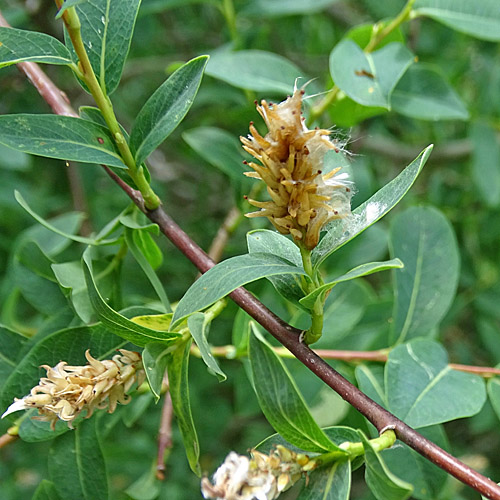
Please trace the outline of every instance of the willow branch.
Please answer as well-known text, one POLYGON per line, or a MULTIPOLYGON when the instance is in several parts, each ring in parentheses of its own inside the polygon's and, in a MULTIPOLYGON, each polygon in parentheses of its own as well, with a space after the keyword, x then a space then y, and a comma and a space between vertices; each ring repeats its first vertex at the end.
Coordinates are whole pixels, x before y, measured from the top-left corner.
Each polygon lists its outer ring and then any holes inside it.
MULTIPOLYGON (((173 406, 170 391, 168 388, 164 396, 158 438, 158 451, 157 455, 156 478, 159 480, 164 480, 166 467, 165 463, 166 457, 166 450, 172 448, 172 430, 173 406)), ((164 382, 168 387, 168 376, 166 372, 164 378, 164 382)))
POLYGON ((12 435, 8 433, 3 434, 5 435, 0 436, 0 449, 4 447, 17 440, 20 437, 17 435, 12 435))
MULTIPOLYGON (((492 500, 500 500, 500 486, 457 459, 420 434, 372 400, 330 366, 304 343, 300 342, 299 337, 301 331, 289 325, 278 317, 244 288, 238 288, 229 295, 235 302, 272 335, 300 361, 362 414, 381 432, 388 429, 393 429, 399 439, 448 473, 492 500)), ((136 192, 129 187, 125 188, 123 181, 112 174, 111 176, 130 198, 146 215, 151 221, 156 223, 164 234, 201 272, 205 272, 216 264, 180 227, 179 227, 161 207, 149 212, 139 200, 136 192)), ((62 94, 35 63, 21 63, 23 71, 54 111, 58 109, 67 115, 69 105, 62 94), (57 90, 48 93, 43 90, 50 87, 57 90), (33 79, 32 72, 39 76, 33 79)), ((72 117, 77 114, 72 110, 72 117)))

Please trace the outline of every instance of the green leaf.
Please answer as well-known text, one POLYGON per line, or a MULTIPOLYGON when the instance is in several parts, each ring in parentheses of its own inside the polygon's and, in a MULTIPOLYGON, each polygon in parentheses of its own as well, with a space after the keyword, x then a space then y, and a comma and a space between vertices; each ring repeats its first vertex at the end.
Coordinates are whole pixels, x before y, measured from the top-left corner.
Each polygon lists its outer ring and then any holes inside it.
POLYGON ((459 275, 459 258, 458 245, 451 225, 444 215, 433 207, 412 207, 399 214, 394 220, 391 228, 390 243, 392 255, 400 257, 405 263, 405 268, 394 274, 395 284, 395 302, 392 338, 393 342, 402 342, 420 336, 429 336, 445 315, 455 296, 459 275))
POLYGON ((214 127, 198 127, 184 132, 182 136, 189 146, 193 149, 206 161, 217 168, 229 177, 239 183, 244 182, 245 178, 243 174, 247 169, 243 167, 242 161, 245 157, 240 143, 234 135, 222 129, 214 127))
POLYGON ((97 431, 97 419, 82 421, 73 432, 66 433, 56 438, 49 451, 48 461, 49 475, 61 497, 76 500, 108 500, 108 489, 106 467, 97 431))
MULTIPOLYGON (((299 249, 290 239, 274 231, 259 229, 247 233, 247 244, 249 253, 265 253, 277 256, 287 260, 300 267, 302 266, 302 261, 299 249)), ((282 275, 266 277, 281 295, 295 305, 300 306, 299 300, 304 297, 304 293, 302 289, 300 276, 287 274, 282 275)))
POLYGON ((304 450, 314 452, 337 451, 342 454, 342 450, 330 440, 314 421, 304 400, 286 367, 282 361, 254 328, 254 334, 249 337, 249 355, 256 392, 260 407, 269 422, 281 436, 292 444, 304 450))
POLYGON ((89 248, 83 253, 83 268, 88 289, 91 303, 101 322, 114 333, 131 342, 138 346, 142 347, 151 342, 162 342, 165 346, 175 343, 182 336, 178 333, 161 331, 148 328, 140 325, 128 319, 124 316, 113 310, 103 299, 96 286, 92 272, 92 263, 89 248))
POLYGON ((22 114, 0 115, 0 143, 16 150, 40 156, 78 162, 102 164, 122 168, 126 168, 114 143, 111 134, 108 129, 93 122, 70 116, 22 114))
MULTIPOLYGON (((92 67, 101 87, 107 95, 111 95, 118 86, 128 53, 138 11, 140 4, 140 0, 122 0, 118 2, 110 0, 89 0, 79 4, 75 8, 82 24, 81 33, 92 67)), ((66 44, 70 49, 74 62, 78 63, 78 59, 67 36, 66 44)))
POLYGON ((12 28, 0 27, 0 68, 25 61, 50 64, 67 65, 72 63, 70 54, 64 45, 55 38, 46 34, 31 31, 12 28))
POLYGON ((275 0, 271 1, 265 0, 254 0, 246 5, 238 14, 250 16, 255 16, 260 18, 265 17, 277 17, 300 14, 310 14, 324 10, 329 6, 337 2, 339 0, 275 0))
POLYGON ((483 0, 476 2, 472 2, 468 0, 417 0, 413 8, 413 12, 420 15, 429 17, 451 28, 483 40, 496 41, 500 41, 500 12, 498 8, 498 2, 495 0, 483 0))
POLYGON ((156 477, 156 461, 144 474, 125 490, 125 493, 134 500, 154 500, 158 498, 161 490, 161 482, 156 477))
POLYGON ((220 382, 226 381, 227 377, 223 371, 221 370, 217 361, 212 354, 210 346, 207 339, 208 334, 209 324, 205 320, 205 315, 202 313, 195 313, 189 317, 187 322, 189 330, 200 351, 203 360, 209 369, 209 371, 216 375, 220 382))
POLYGON ((432 145, 426 149, 394 179, 383 187, 368 200, 353 211, 353 216, 342 220, 334 221, 327 226, 328 233, 321 239, 319 245, 312 251, 312 259, 315 270, 329 255, 369 227, 385 215, 399 202, 412 186, 427 160, 432 150, 432 145))
MULTIPOLYGON (((45 376, 45 370, 38 368, 42 365, 54 366, 63 359, 70 365, 83 365, 87 363, 84 354, 88 348, 95 358, 101 359, 111 357, 117 349, 122 347, 126 344, 122 339, 112 334, 101 325, 89 326, 63 329, 45 337, 34 345, 29 352, 20 361, 16 362, 16 367, 4 384, 1 395, 0 404, 0 414, 13 402, 15 396, 20 398, 29 393, 30 389, 37 384, 41 376, 45 376)), ((48 422, 37 422, 39 428, 34 432, 30 431, 30 438, 21 433, 23 440, 36 441, 54 438, 54 433, 50 430, 48 422)), ((67 424, 61 422, 63 430, 67 430, 67 424)), ((21 426, 21 432, 24 426, 30 420, 25 420, 21 426)))
POLYGON ((492 406, 498 418, 500 419, 500 377, 494 377, 488 381, 487 388, 489 398, 492 406))
POLYGON ((172 310, 168 297, 160 280, 152 267, 151 262, 147 259, 142 250, 136 243, 134 236, 138 231, 132 231, 129 229, 125 229, 125 238, 128 248, 150 282, 157 295, 164 307, 166 312, 170 313, 172 310))
POLYGON ((145 371, 148 382, 157 403, 161 396, 161 391, 164 374, 167 366, 168 357, 167 356, 167 347, 162 343, 157 343, 153 342, 148 344, 144 349, 142 354, 145 371))
POLYGON ((338 283, 351 280, 378 272, 390 269, 399 269, 404 267, 404 265, 398 258, 383 262, 374 262, 363 264, 336 278, 332 281, 321 286, 300 300, 300 303, 306 308, 311 309, 314 305, 319 296, 320 297, 323 302, 326 293, 334 287, 338 283))
POLYGON ((436 70, 431 66, 420 63, 409 68, 394 90, 391 99, 391 105, 393 110, 409 117, 426 120, 445 120, 450 119, 465 120, 469 119, 469 114, 462 101, 440 72, 436 70))
POLYGON ((471 125, 469 133, 473 148, 471 165, 472 171, 472 177, 483 203, 489 207, 494 208, 500 206, 500 171, 497 166, 500 165, 500 144, 497 139, 496 132, 492 127, 485 123, 476 122, 471 125))
POLYGON ((297 498, 297 500, 349 500, 351 487, 351 461, 344 461, 342 462, 336 462, 329 466, 322 467, 312 472, 307 485, 305 485, 302 491, 297 498))
MULTIPOLYGON (((412 497, 419 500, 434 500, 441 497, 440 493, 448 477, 447 473, 420 455, 405 444, 398 441, 396 445, 388 449, 384 450, 381 454, 386 465, 396 476, 413 485, 414 489, 412 497)), ((449 448, 447 441, 445 432, 442 426, 432 426, 418 430, 427 439, 446 450, 449 448)))
POLYGON ((377 453, 362 431, 358 431, 365 450, 365 479, 367 484, 377 500, 404 500, 410 497, 413 491, 412 485, 396 477, 387 467, 379 453, 377 453))
POLYGON ((155 92, 148 100, 138 114, 132 128, 130 136, 130 145, 135 155, 136 164, 141 164, 170 134, 179 124, 190 109, 200 85, 204 70, 208 60, 208 56, 200 56, 188 62, 172 74, 155 92))
POLYGON ((52 264, 52 269, 57 280, 61 287, 67 289, 70 300, 77 315, 81 318, 84 323, 90 323, 93 313, 93 309, 88 294, 84 275, 81 262, 75 261, 57 264, 52 264))
MULTIPOLYGON (((16 201, 38 222, 47 229, 58 235, 73 241, 90 245, 94 245, 98 244, 98 240, 90 238, 85 238, 71 233, 74 232, 79 228, 82 218, 81 214, 65 214, 68 216, 73 215, 72 223, 67 230, 62 229, 40 217, 37 213, 32 210, 21 194, 15 190, 14 194, 16 201), (77 215, 79 224, 75 227, 77 221, 73 220, 77 215)), ((102 243, 106 243, 106 241, 102 241, 102 243)))
POLYGON ((397 83, 414 60, 414 56, 403 44, 394 42, 372 53, 365 53, 354 41, 346 39, 337 44, 330 55, 330 69, 331 75, 336 85, 355 101, 366 106, 376 106, 390 109, 390 96, 397 83))
POLYGON ((206 74, 239 88, 264 92, 274 92, 282 94, 289 94, 293 93, 295 80, 304 74, 300 69, 287 59, 274 53, 257 50, 242 50, 235 52, 217 52, 212 55, 206 70, 206 74))
POLYGON ((168 359, 167 368, 169 380, 169 390, 171 395, 174 411, 184 444, 188 460, 191 468, 194 473, 200 477, 201 471, 199 463, 199 444, 197 435, 192 416, 189 395, 188 370, 188 366, 190 354, 191 341, 189 340, 184 347, 180 346, 174 351, 168 355, 168 359))
POLYGON ((449 366, 446 352, 440 344, 429 340, 421 339, 416 339, 408 343, 397 347, 390 352, 385 373, 387 399, 389 403, 389 410, 409 425, 415 428, 424 427, 474 415, 480 411, 486 399, 485 385, 482 378, 476 375, 453 370, 449 366))
POLYGON ((191 286, 179 302, 174 314, 173 323, 174 328, 184 318, 190 314, 209 306, 230 293, 238 287, 268 276, 286 274, 306 274, 303 269, 279 257, 268 254, 257 253, 236 256, 219 263, 204 274, 191 286))
POLYGON ((140 231, 133 231, 132 237, 137 247, 142 254, 144 256, 151 267, 154 270, 158 268, 162 265, 163 261, 163 255, 161 251, 156 243, 148 232, 138 230, 140 231))
POLYGON ((23 346, 27 340, 27 338, 20 334, 8 328, 7 326, 0 324, 0 381, 5 381, 7 377, 17 366, 16 360, 23 346))
POLYGON ((55 487, 54 483, 45 479, 43 479, 38 486, 31 500, 60 500, 60 498, 55 487))

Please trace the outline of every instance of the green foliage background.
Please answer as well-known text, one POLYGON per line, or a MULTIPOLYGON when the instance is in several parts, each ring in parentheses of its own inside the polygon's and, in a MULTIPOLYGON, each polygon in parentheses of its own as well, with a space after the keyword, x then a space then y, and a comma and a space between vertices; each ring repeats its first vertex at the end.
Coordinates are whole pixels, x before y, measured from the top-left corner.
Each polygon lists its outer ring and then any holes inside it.
MULTIPOLYGON (((406 340, 420 335, 442 342, 452 362, 488 366, 500 365, 500 258, 500 47, 487 29, 457 31, 424 16, 406 24, 395 40, 403 40, 419 61, 410 68, 430 72, 428 89, 414 88, 408 76, 394 90, 391 112, 379 106, 367 108, 344 97, 320 119, 323 126, 339 125, 332 133, 347 139, 357 191, 353 206, 361 204, 402 170, 428 144, 435 143, 434 152, 414 187, 392 214, 327 260, 326 272, 332 278, 365 261, 404 257, 404 245, 414 234, 409 207, 424 206, 429 218, 439 209, 441 241, 459 252, 460 276, 438 275, 435 286, 459 284, 453 303, 443 304, 440 327, 407 332, 406 340), (434 101, 410 103, 405 94, 426 90, 434 101), (445 78, 436 83, 435 72, 445 78)), ((230 2, 205 1, 143 0, 122 82, 112 96, 119 120, 128 130, 148 97, 180 64, 203 53, 212 56, 199 92, 186 118, 148 162, 154 184, 166 210, 206 250, 233 205, 249 210, 241 198, 252 184, 242 180, 238 136, 246 134, 251 120, 262 130, 253 101, 262 98, 278 101, 291 91, 297 69, 318 93, 330 87, 329 55, 351 28, 396 16, 404 5, 403 1, 293 2, 235 1, 233 13, 230 2), (269 82, 252 75, 252 65, 226 59, 228 48, 267 52, 268 66, 259 61, 256 72, 274 75, 269 82), (240 83, 248 70, 248 85, 240 83)), ((127 200, 101 169, 91 165, 77 166, 85 200, 76 200, 70 172, 62 161, 25 155, 0 145, 0 275, 0 321, 28 335, 45 335, 67 326, 71 316, 57 284, 43 279, 43 261, 27 242, 36 237, 48 255, 60 262, 78 261, 84 246, 70 244, 35 223, 13 196, 17 188, 37 213, 68 231, 98 231, 126 207, 127 200), (86 211, 87 219, 68 213, 73 211, 86 211)), ((167 462, 167 481, 154 483, 155 446, 160 413, 150 394, 142 394, 129 406, 98 418, 110 480, 110 498, 147 500, 146 491, 158 492, 160 498, 177 499, 200 498, 198 479, 188 468, 180 435, 174 424, 174 446, 167 462)), ((200 440, 202 470, 213 472, 230 449, 243 453, 274 432, 261 413, 243 364, 238 361, 220 361, 228 380, 218 385, 201 360, 193 358, 190 365, 190 391, 193 414, 200 440)), ((368 350, 386 347, 391 334, 390 318, 404 322, 393 308, 393 286, 402 286, 403 275, 393 282, 388 272, 341 285, 330 294, 343 306, 324 326, 334 332, 317 347, 341 349, 368 350)), ((474 417, 424 429, 434 440, 488 475, 498 480, 500 397, 497 381, 489 384, 490 401, 474 417)), ((19 441, 0 452, 1 499, 28 498, 47 473, 45 460, 50 444, 19 441)), ((347 424, 371 432, 364 420, 295 361, 286 360, 288 366, 320 426, 347 424)), ((112 299, 114 309, 155 306, 157 296, 135 260, 128 254, 111 274, 101 293, 112 299)), ((29 112, 46 113, 51 111, 15 67, 3 68, 0 80, 0 114, 29 112)), ((197 275, 193 267, 165 238, 152 235, 164 256, 157 259, 157 272, 172 301, 178 301, 197 275)), ((2 12, 14 27, 49 33, 62 40, 61 24, 54 19, 55 10, 42 1, 28 11, 22 2, 3 0, 2 12)), ((299 326, 305 321, 303 313, 279 299, 270 283, 261 281, 249 287, 274 311, 299 326)), ((210 343, 227 345, 240 335, 232 320, 242 316, 231 302, 212 327, 210 343)), ((46 70, 76 107, 92 104, 66 68, 47 66, 46 70)), ((332 362, 333 366, 377 400, 372 374, 380 380, 379 365, 368 371, 348 363, 332 362)), ((246 231, 266 227, 265 221, 241 220, 226 246, 224 258, 246 253, 246 231)), ((456 500, 478 497, 449 478, 446 485, 417 498, 456 500)), ((352 499, 373 498, 356 471, 352 499)), ((500 14, 494 2, 483 2, 492 9, 490 21, 500 34, 500 14)), ((398 449, 388 451, 386 460, 396 468, 398 449)), ((436 485, 444 478, 429 464, 436 485)), ((343 68, 336 64, 336 83, 341 84, 343 68)), ((431 246, 421 253, 424 260, 437 251, 431 246)), ((100 258, 112 260, 111 250, 102 249, 100 258)), ((362 40, 362 30, 349 36, 362 40)), ((10 425, 0 421, 0 434, 10 425)), ((433 3, 420 1, 421 10, 433 3)), ((447 253, 443 265, 455 257, 447 253)))

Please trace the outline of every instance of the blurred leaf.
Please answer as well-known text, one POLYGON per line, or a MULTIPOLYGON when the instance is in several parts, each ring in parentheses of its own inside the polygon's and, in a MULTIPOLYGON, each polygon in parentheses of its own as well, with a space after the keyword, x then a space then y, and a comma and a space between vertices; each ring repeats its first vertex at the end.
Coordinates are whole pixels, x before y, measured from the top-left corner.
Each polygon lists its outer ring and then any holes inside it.
POLYGON ((354 210, 352 216, 332 222, 327 227, 327 234, 323 236, 318 245, 312 252, 312 259, 315 269, 330 255, 336 250, 372 225, 392 209, 410 189, 426 162, 432 150, 432 146, 429 146, 409 165, 394 179, 383 187, 368 200, 354 210))
POLYGON ((472 165, 472 176, 481 199, 488 206, 494 208, 500 204, 500 170, 498 166, 500 165, 500 143, 497 137, 496 131, 490 126, 484 123, 479 122, 475 122, 471 124, 469 135, 473 148, 471 167, 472 165))
MULTIPOLYGON (((58 235, 73 241, 91 245, 95 245, 99 242, 95 239, 83 237, 73 234, 79 227, 82 221, 82 214, 65 214, 67 220, 64 226, 68 225, 69 226, 68 230, 60 228, 53 224, 52 224, 41 217, 33 211, 19 192, 15 190, 15 197, 18 203, 38 222, 45 228, 58 235)), ((52 252, 46 251, 50 256, 52 252)), ((106 241, 102 241, 102 243, 106 243, 106 241)))
MULTIPOLYGON (((140 0, 123 0, 116 2, 109 0, 93 0, 78 4, 75 8, 78 15, 82 21, 81 34, 93 69, 99 83, 105 94, 110 95, 115 91, 120 81, 123 69, 129 50, 131 40, 140 3, 140 0)), ((74 62, 78 64, 78 58, 66 33, 66 46, 70 49, 74 62)))
POLYGON ((412 485, 398 478, 388 469, 381 456, 373 447, 362 431, 358 431, 365 450, 365 479, 367 484, 377 500, 404 500, 410 497, 413 491, 412 485))
POLYGON ((97 289, 92 272, 92 263, 89 248, 83 253, 83 268, 90 298, 91 303, 101 322, 114 333, 137 345, 142 347, 151 342, 162 342, 166 346, 175 343, 181 338, 181 334, 173 332, 168 332, 151 329, 140 325, 128 319, 124 316, 115 311, 105 302, 97 289))
POLYGON ((6 380, 8 375, 17 367, 17 362, 18 356, 24 344, 27 340, 27 338, 4 325, 0 324, 0 383, 2 383, 6 380))
POLYGON ((46 157, 78 162, 102 164, 122 168, 126 168, 108 129, 93 122, 74 117, 67 116, 36 114, 12 114, 0 116, 0 143, 19 151, 46 157))
POLYGON ((234 135, 222 129, 214 127, 198 127, 184 132, 182 135, 183 139, 206 161, 217 168, 231 178, 240 183, 244 181, 243 172, 248 169, 243 168, 242 162, 244 158, 243 150, 240 143, 234 135))
POLYGON ((190 109, 199 87, 204 70, 208 60, 208 56, 200 56, 185 64, 171 75, 155 92, 148 100, 139 112, 134 122, 130 136, 130 145, 135 155, 136 164, 140 165, 170 134, 178 125, 190 109))
MULTIPOLYGON (((150 407, 154 399, 154 394, 150 391, 145 393, 136 393, 130 402, 120 413, 122 419, 125 426, 129 428, 133 426, 136 422, 140 421, 141 418, 150 407)), ((146 351, 147 345, 142 354, 144 359, 144 352, 146 351)))
POLYGON ((463 120, 469 119, 469 114, 462 101, 442 75, 431 66, 420 63, 409 68, 394 90, 391 99, 391 105, 393 110, 409 117, 426 120, 446 120, 450 119, 463 120))
POLYGON ((60 286, 68 289, 69 297, 76 313, 81 318, 84 323, 90 323, 94 311, 88 295, 86 284, 81 262, 76 261, 57 264, 52 264, 52 269, 57 280, 60 286))
POLYGON ((280 358, 260 336, 254 328, 253 333, 250 337, 249 344, 249 354, 255 386, 255 390, 262 410, 268 421, 279 434, 294 445, 304 450, 314 452, 338 451, 340 458, 344 453, 338 446, 331 442, 315 422, 310 413, 302 396, 299 392, 290 374, 280 358))
POLYGON ((337 44, 330 55, 330 69, 331 75, 336 85, 355 101, 366 106, 378 106, 390 109, 390 96, 397 83, 414 60, 413 54, 401 43, 392 43, 372 53, 365 53, 354 41, 346 39, 337 44))
POLYGON ((296 500, 349 500, 351 488, 351 461, 345 461, 343 462, 336 462, 331 465, 322 467, 314 471, 310 474, 308 484, 303 489, 296 500))
POLYGON ((168 361, 167 368, 169 380, 169 390, 171 395, 174 411, 184 444, 187 456, 191 469, 197 476, 201 476, 201 469, 199 463, 199 444, 197 435, 192 416, 189 392, 188 367, 190 354, 191 340, 186 342, 184 347, 181 345, 167 356, 168 361))
POLYGON ((153 342, 146 345, 142 353, 144 366, 147 379, 152 392, 155 398, 155 402, 157 403, 161 396, 162 384, 168 360, 168 348, 162 343, 157 343, 153 342))
POLYGON ((55 487, 54 483, 45 479, 43 479, 38 486, 31 500, 60 500, 60 498, 55 487))
POLYGON ((163 255, 161 251, 156 243, 153 239, 150 234, 144 231, 135 231, 132 233, 132 237, 137 247, 147 260, 152 269, 154 270, 161 266, 163 262, 163 255))
POLYGON ((41 63, 67 65, 72 63, 70 54, 64 45, 55 38, 46 34, 25 30, 4 27, 0 27, 0 68, 23 61, 27 61, 41 63))
POLYGON ((248 4, 238 13, 241 15, 255 16, 260 18, 265 17, 276 17, 300 14, 310 14, 324 10, 329 6, 337 2, 338 0, 258 0, 254 0, 248 4))
POLYGON ((455 0, 451 1, 445 0, 416 0, 413 10, 416 14, 430 17, 455 30, 468 34, 477 38, 492 41, 500 41, 500 13, 497 0, 481 0, 477 2, 471 2, 468 0, 455 0))
POLYGON ((453 370, 448 365, 447 353, 439 343, 423 339, 416 339, 406 344, 398 346, 390 352, 385 374, 386 384, 386 392, 389 404, 389 410, 409 425, 415 428, 424 427, 474 415, 480 411, 486 399, 485 384, 480 376, 453 370))
POLYGON ((387 397, 385 389, 384 374, 384 366, 362 364, 356 367, 355 372, 356 379, 359 387, 364 393, 378 404, 387 409, 388 407, 387 397))
POLYGON ((206 74, 226 82, 235 87, 262 92, 275 92, 281 94, 289 94, 293 93, 295 80, 303 75, 302 71, 290 61, 281 56, 271 52, 256 50, 243 50, 235 52, 217 52, 212 55, 206 70, 206 74))
POLYGON ((211 372, 218 378, 219 382, 226 381, 227 377, 220 367, 217 361, 212 354, 210 346, 207 339, 209 324, 206 322, 204 313, 195 313, 189 317, 187 322, 189 330, 200 351, 203 360, 211 372))
POLYGON ((350 98, 346 95, 342 95, 328 108, 329 115, 332 121, 339 127, 351 127, 371 117, 383 114, 388 112, 387 108, 383 107, 366 106, 358 103, 350 98))
MULTIPOLYGON (((54 366, 63 359, 70 365, 83 365, 87 362, 84 355, 87 348, 95 358, 101 359, 111 357, 116 350, 124 346, 125 342, 105 329, 102 325, 88 326, 60 330, 43 338, 31 348, 28 354, 16 363, 16 367, 4 384, 1 395, 0 405, 1 413, 13 402, 14 396, 19 398, 29 393, 30 389, 38 383, 40 376, 45 375, 45 370, 38 368, 42 365, 54 366)), ((39 429, 38 435, 32 436, 30 440, 35 441, 47 439, 51 439, 54 435, 47 422, 37 422, 39 429)), ((63 429, 67 429, 67 424, 63 423, 63 429)))
POLYGON ((125 493, 134 500, 153 500, 157 498, 160 493, 160 482, 156 477, 156 461, 144 474, 125 490, 125 493))
MULTIPOLYGON (((170 303, 167 294, 150 261, 144 254, 143 249, 138 245, 136 243, 134 235, 137 233, 144 233, 141 231, 132 231, 126 228, 125 233, 125 239, 128 248, 150 282, 158 297, 161 301, 167 313, 172 311, 170 303)), ((156 245, 154 248, 158 250, 161 253, 156 245)), ((146 232, 141 236, 146 236, 146 232)))
MULTIPOLYGON (((279 232, 263 229, 259 229, 247 233, 247 244, 249 253, 265 253, 274 255, 282 258, 298 266, 302 267, 302 261, 298 247, 287 237, 278 233, 279 232)), ((304 295, 301 285, 301 280, 299 276, 288 274, 273 276, 266 277, 282 296, 297 306, 301 306, 299 301, 304 295)))
POLYGON ((301 305, 311 310, 319 296, 323 302, 325 294, 334 287, 338 283, 351 280, 378 272, 390 269, 399 269, 404 267, 403 263, 398 259, 396 258, 391 260, 383 262, 374 262, 363 264, 334 279, 334 280, 324 284, 300 300, 301 305))
MULTIPOLYGON (((375 24, 371 23, 357 25, 350 29, 344 37, 346 39, 353 40, 357 45, 363 49, 368 45, 373 35, 374 31, 382 29, 389 24, 390 21, 381 21, 375 24)), ((389 44, 395 42, 404 44, 406 41, 400 29, 396 29, 388 34, 376 47, 380 49, 389 44)), ((385 15, 380 17, 390 17, 385 15)))
POLYGON ((457 242, 451 225, 444 215, 434 208, 428 207, 412 207, 397 215, 391 227, 390 242, 392 255, 400 258, 406 263, 403 270, 394 273, 395 285, 395 300, 392 342, 402 342, 420 336, 429 336, 445 315, 454 299, 458 282, 460 261, 457 242))
POLYGON ((204 274, 191 286, 179 302, 175 311, 172 323, 174 327, 184 318, 190 314, 209 306, 230 293, 238 287, 268 276, 286 274, 305 274, 304 270, 284 259, 270 254, 255 253, 236 256, 219 263, 204 274))
POLYGON ((95 419, 82 421, 74 431, 57 437, 51 447, 49 453, 48 465, 50 478, 54 483, 59 494, 64 498, 70 498, 74 500, 108 500, 108 487, 106 467, 96 428, 97 420, 95 419))
MULTIPOLYGON (((487 390, 490 401, 497 416, 500 420, 500 377, 494 377, 488 381, 487 386, 487 390)), ((500 365, 496 366, 499 367, 500 365)))
MULTIPOLYGON (((414 486, 412 497, 419 500, 433 500, 440 498, 440 494, 448 478, 448 474, 442 469, 432 463, 413 450, 405 444, 398 441, 396 445, 383 451, 381 455, 388 468, 398 477, 408 482, 414 486)), ((448 445, 445 432, 442 426, 432 426, 418 430, 425 437, 447 451, 448 445)))
POLYGON ((14 150, 0 143, 0 168, 1 168, 7 171, 27 171, 31 168, 32 160, 33 159, 29 154, 14 150))

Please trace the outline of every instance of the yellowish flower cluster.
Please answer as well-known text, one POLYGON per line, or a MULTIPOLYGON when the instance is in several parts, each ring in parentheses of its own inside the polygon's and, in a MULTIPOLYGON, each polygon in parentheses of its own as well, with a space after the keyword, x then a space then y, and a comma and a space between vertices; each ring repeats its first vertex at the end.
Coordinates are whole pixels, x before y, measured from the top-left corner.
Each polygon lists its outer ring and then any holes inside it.
POLYGON ((296 90, 292 96, 278 104, 269 104, 264 100, 256 107, 268 127, 268 132, 263 138, 251 122, 249 137, 240 137, 244 149, 261 163, 248 162, 254 172, 246 172, 247 176, 263 180, 266 184, 270 200, 262 202, 249 199, 249 203, 262 210, 248 214, 248 217, 266 216, 281 234, 291 234, 295 241, 300 242, 308 249, 312 249, 318 244, 320 232, 324 225, 331 220, 344 217, 350 213, 351 183, 347 178, 347 174, 337 174, 340 167, 323 174, 324 156, 331 149, 338 151, 338 147, 330 140, 330 131, 323 129, 308 130, 301 112, 304 90, 296 90))
POLYGON ((126 394, 136 380, 139 386, 144 380, 144 371, 140 354, 120 348, 119 353, 110 360, 99 361, 91 356, 88 349, 85 354, 88 364, 84 366, 70 366, 62 360, 54 367, 42 365, 48 375, 40 379, 39 384, 31 389, 30 394, 14 402, 1 417, 20 410, 37 408, 39 413, 36 419, 49 422, 53 430, 58 419, 66 421, 71 429, 72 423, 85 409, 85 417, 89 419, 95 409, 103 409, 107 408, 109 413, 114 412, 118 403, 127 404, 130 399, 126 394))
POLYGON ((279 444, 269 455, 253 450, 250 458, 231 452, 213 476, 213 484, 206 478, 202 479, 201 490, 204 498, 219 500, 273 500, 293 485, 306 473, 314 469, 317 465, 314 460, 303 454, 298 454, 279 444))

